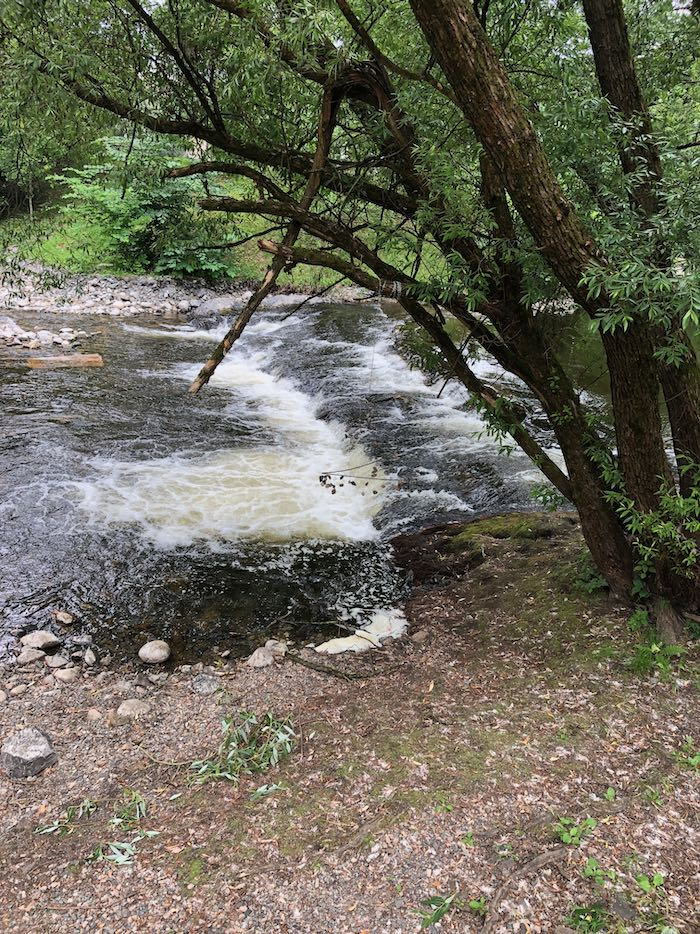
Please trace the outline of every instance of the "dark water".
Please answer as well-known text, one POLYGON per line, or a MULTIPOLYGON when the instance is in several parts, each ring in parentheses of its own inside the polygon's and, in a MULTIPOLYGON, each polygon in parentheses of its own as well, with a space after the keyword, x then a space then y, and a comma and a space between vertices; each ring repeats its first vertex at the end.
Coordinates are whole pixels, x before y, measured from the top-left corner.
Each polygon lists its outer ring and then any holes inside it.
MULTIPOLYGON (((67 609, 77 617, 76 635, 92 632, 98 644, 129 655, 148 637, 170 639, 179 659, 203 655, 214 646, 242 653, 268 633, 291 633, 303 638, 320 625, 324 635, 336 635, 330 622, 400 604, 407 583, 392 563, 388 541, 397 532, 507 508, 532 506, 529 490, 538 476, 524 456, 501 456, 457 387, 450 384, 440 398, 419 372, 410 370, 393 347, 397 322, 375 306, 309 306, 285 321, 285 309, 264 312, 221 367, 215 381, 195 398, 187 393, 188 383, 222 332, 190 331, 149 321, 62 316, 59 323, 95 332, 80 348, 104 355, 105 368, 34 371, 13 365, 0 367, 0 650, 12 644, 16 633, 50 623, 52 609, 67 609), (332 474, 325 487, 317 478, 332 474)), ((27 328, 39 322, 29 311, 15 316, 27 328)), ((56 317, 41 322, 57 330, 56 317)))

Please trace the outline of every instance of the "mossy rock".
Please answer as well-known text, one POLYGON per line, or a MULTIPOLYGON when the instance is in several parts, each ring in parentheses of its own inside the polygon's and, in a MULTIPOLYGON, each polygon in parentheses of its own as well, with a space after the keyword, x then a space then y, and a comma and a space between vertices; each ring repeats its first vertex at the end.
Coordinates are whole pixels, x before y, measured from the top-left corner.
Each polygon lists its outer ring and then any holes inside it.
MULTIPOLYGON (((475 553, 482 552, 484 545, 484 539, 523 541, 553 537, 561 527, 562 517, 540 513, 525 514, 521 513, 511 513, 485 517, 468 523, 449 540, 448 551, 475 553)), ((566 517, 567 524, 570 525, 570 518, 566 517)))

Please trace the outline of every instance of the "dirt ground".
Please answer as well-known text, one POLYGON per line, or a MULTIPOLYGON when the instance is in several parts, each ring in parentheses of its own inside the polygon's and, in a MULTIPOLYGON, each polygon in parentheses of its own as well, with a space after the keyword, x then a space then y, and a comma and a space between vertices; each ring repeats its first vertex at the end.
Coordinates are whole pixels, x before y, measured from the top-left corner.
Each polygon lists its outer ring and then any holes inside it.
POLYGON ((172 670, 163 685, 138 688, 136 667, 49 690, 38 671, 25 693, 0 705, 0 739, 25 726, 39 726, 53 736, 59 763, 32 780, 0 780, 0 930, 18 932, 303 932, 343 934, 412 934, 422 928, 444 932, 700 932, 698 653, 694 648, 667 674, 633 672, 629 664, 642 637, 627 625, 631 609, 617 606, 581 576, 581 539, 573 519, 534 517, 461 530, 451 527, 397 541, 397 558, 415 571, 415 589, 407 608, 411 633, 379 651, 324 660, 306 650, 302 657, 336 668, 336 674, 320 673, 291 660, 256 671, 222 658, 219 691, 206 698, 192 691, 192 672, 172 670), (223 780, 192 786, 190 762, 212 756, 220 740, 222 717, 242 709, 293 717, 295 750, 277 769, 233 783, 223 780), (129 864, 87 859, 98 847, 135 836, 108 821, 124 807, 124 791, 140 793, 146 804, 137 828, 158 833, 139 839, 129 864), (70 833, 35 833, 89 797, 98 806, 92 815, 72 818, 70 833), (124 723, 114 713, 122 700, 139 696, 151 705, 144 717, 124 723), (282 787, 266 797, 250 797, 264 782, 282 787), (449 901, 444 917, 432 926, 428 914, 449 901))

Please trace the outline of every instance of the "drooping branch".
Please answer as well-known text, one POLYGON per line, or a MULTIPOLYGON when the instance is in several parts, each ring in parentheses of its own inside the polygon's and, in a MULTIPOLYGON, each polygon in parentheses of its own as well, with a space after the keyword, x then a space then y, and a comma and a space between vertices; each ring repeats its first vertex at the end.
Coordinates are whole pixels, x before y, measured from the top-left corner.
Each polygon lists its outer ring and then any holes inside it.
MULTIPOLYGON (((317 144, 312 167, 304 193, 299 204, 300 215, 306 214, 314 201, 322 182, 322 171, 327 159, 330 148, 338 111, 343 95, 344 83, 342 79, 328 86, 324 91, 319 119, 317 144)), ((204 365, 190 387, 191 393, 197 393, 211 378, 216 369, 234 344, 239 338, 255 312, 270 292, 286 263, 283 257, 275 256, 263 279, 234 323, 209 359, 204 365)), ((284 237, 283 245, 288 248, 293 247, 301 232, 302 226, 299 219, 293 218, 284 237)))
POLYGON ((429 73, 427 69, 422 72, 416 72, 406 68, 395 62, 380 50, 370 33, 362 24, 346 0, 335 0, 343 15, 366 48, 377 62, 389 71, 411 81, 427 84, 452 103, 457 104, 456 98, 449 88, 429 73))
POLYGON ((451 371, 483 406, 486 412, 497 419, 548 479, 568 500, 572 500, 572 489, 569 479, 546 453, 522 424, 510 401, 496 394, 477 377, 437 317, 433 315, 405 289, 400 287, 403 283, 377 278, 358 266, 338 256, 317 250, 296 247, 292 248, 269 240, 260 240, 259 245, 262 251, 268 252, 288 263, 295 263, 319 266, 336 270, 358 285, 370 289, 380 295, 395 297, 412 319, 426 331, 443 353, 451 371))

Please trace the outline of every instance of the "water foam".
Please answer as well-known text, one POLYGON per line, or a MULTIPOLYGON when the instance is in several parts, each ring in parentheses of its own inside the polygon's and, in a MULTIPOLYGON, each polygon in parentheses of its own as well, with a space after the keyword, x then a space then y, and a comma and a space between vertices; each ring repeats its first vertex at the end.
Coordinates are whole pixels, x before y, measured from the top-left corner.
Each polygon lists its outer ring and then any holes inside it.
MULTIPOLYGON (((232 391, 231 408, 252 410, 260 428, 273 430, 275 444, 245 444, 196 456, 181 454, 139 462, 99 459, 92 462, 97 478, 77 484, 81 505, 95 523, 136 525, 148 540, 166 549, 201 541, 228 542, 244 539, 287 541, 295 539, 371 540, 378 536, 371 519, 382 503, 381 475, 365 486, 339 485, 334 493, 320 485, 318 476, 341 465, 348 472, 369 460, 363 449, 347 445, 340 425, 318 419, 312 398, 297 389, 290 379, 278 378, 263 368, 270 363, 270 352, 240 348, 219 367, 211 384, 232 391)), ((197 373, 197 366, 178 367, 173 374, 188 382, 197 373)))

